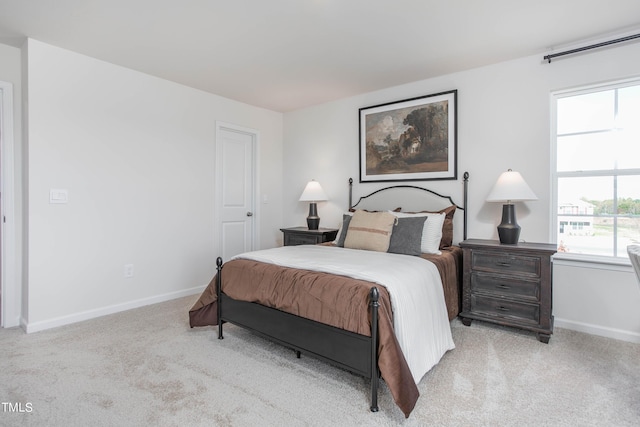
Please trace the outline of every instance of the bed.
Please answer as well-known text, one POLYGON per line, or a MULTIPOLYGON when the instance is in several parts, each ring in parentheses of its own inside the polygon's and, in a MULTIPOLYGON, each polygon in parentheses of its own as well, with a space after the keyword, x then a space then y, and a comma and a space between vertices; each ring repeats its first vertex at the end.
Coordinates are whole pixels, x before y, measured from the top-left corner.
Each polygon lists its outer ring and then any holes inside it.
MULTIPOLYGON (((370 379, 371 389, 371 411, 378 411, 377 396, 380 376, 386 382, 397 405, 408 418, 419 396, 416 385, 427 371, 436 364, 445 352, 453 348, 449 323, 460 311, 461 249, 451 243, 460 239, 454 236, 462 227, 462 239, 466 238, 466 212, 468 173, 464 173, 463 206, 454 203, 452 198, 418 186, 400 185, 377 190, 352 203, 352 180, 349 184, 349 212, 344 215, 343 224, 335 242, 318 245, 283 247, 241 254, 224 263, 218 257, 216 275, 189 312, 191 327, 218 325, 218 338, 223 339, 223 325, 227 322, 249 329, 294 350, 297 356, 308 354, 370 379), (362 228, 363 220, 384 219, 386 228, 390 219, 393 214, 393 228, 403 224, 404 235, 411 223, 414 231, 424 223, 425 236, 429 219, 438 218, 435 223, 442 231, 434 252, 405 255, 406 246, 394 254, 374 249, 358 246, 357 230, 372 230, 369 222, 362 228), (404 201, 416 199, 416 191, 444 201, 445 207, 427 212, 423 209, 390 213, 391 209, 372 212, 361 208, 362 203, 388 192, 408 191, 410 196, 400 196, 404 201), (425 285, 416 286, 417 280, 424 280, 425 285), (405 292, 418 292, 414 296, 405 292)), ((391 198, 386 198, 387 203, 397 203, 391 198)), ((390 251, 393 244, 387 242, 390 251)), ((411 250, 415 252, 415 241, 411 250)))

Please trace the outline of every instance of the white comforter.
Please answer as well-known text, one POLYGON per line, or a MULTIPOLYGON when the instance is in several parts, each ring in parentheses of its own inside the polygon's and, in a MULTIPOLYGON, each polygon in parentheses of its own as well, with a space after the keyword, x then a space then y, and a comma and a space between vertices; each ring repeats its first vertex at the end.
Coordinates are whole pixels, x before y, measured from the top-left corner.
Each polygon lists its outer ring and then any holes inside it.
POLYGON ((437 269, 434 264, 420 257, 387 253, 314 245, 288 246, 239 254, 235 257, 288 267, 336 274, 372 282, 385 286, 389 292, 392 306, 395 333, 416 384, 439 361, 445 352, 454 348, 441 279, 437 269))

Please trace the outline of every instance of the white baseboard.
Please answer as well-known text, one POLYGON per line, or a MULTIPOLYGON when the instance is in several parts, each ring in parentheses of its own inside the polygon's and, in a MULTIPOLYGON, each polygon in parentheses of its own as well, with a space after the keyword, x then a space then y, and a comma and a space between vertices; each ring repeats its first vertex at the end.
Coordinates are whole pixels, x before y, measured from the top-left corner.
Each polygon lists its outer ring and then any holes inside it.
MULTIPOLYGON (((169 293, 100 308, 42 321, 27 323, 24 318, 20 317, 20 326, 28 333, 36 332, 78 322, 124 311, 188 296, 202 293, 207 286, 197 287, 169 293)), ((640 333, 569 320, 556 317, 554 320, 554 326, 584 333, 636 343, 640 343, 640 333)))
POLYGON ((136 300, 82 312, 42 321, 27 323, 22 317, 20 323, 23 329, 28 333, 36 332, 78 322, 116 313, 149 305, 163 302, 187 296, 198 294, 203 292, 206 286, 192 288, 183 290, 155 296, 136 300))
POLYGON ((556 327, 573 330, 586 333, 629 342, 640 343, 640 333, 597 325, 563 319, 555 317, 554 322, 554 326, 556 327))

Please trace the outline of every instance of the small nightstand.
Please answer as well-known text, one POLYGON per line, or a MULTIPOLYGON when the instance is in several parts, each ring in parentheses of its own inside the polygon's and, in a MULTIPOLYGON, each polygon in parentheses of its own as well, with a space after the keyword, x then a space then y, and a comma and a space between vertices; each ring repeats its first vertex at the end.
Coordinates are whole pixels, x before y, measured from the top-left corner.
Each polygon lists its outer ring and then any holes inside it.
POLYGON ((288 246, 310 244, 317 244, 335 240, 338 230, 338 229, 321 228, 317 230, 310 230, 306 227, 293 227, 291 228, 282 228, 281 230, 284 234, 284 245, 288 246))
POLYGON ((474 319, 534 331, 539 341, 548 343, 553 330, 552 299, 552 262, 551 258, 556 251, 556 246, 552 244, 530 243, 520 243, 516 245, 505 245, 493 240, 468 239, 460 243, 464 253, 462 311, 459 315, 465 325, 469 326, 474 319))

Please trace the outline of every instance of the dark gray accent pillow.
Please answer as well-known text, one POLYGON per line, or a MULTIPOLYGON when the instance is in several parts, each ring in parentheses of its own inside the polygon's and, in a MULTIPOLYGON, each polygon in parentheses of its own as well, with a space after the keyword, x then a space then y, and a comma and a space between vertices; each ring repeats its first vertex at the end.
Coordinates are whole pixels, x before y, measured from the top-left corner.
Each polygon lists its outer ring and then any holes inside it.
POLYGON ((417 217, 397 218, 397 223, 393 226, 388 252, 402 254, 418 256, 421 254, 421 242, 424 225, 427 218, 426 216, 424 217, 417 217))
POLYGON ((351 215, 343 214, 343 222, 340 236, 338 237, 337 246, 342 247, 344 247, 344 244, 347 233, 352 216, 351 215))

